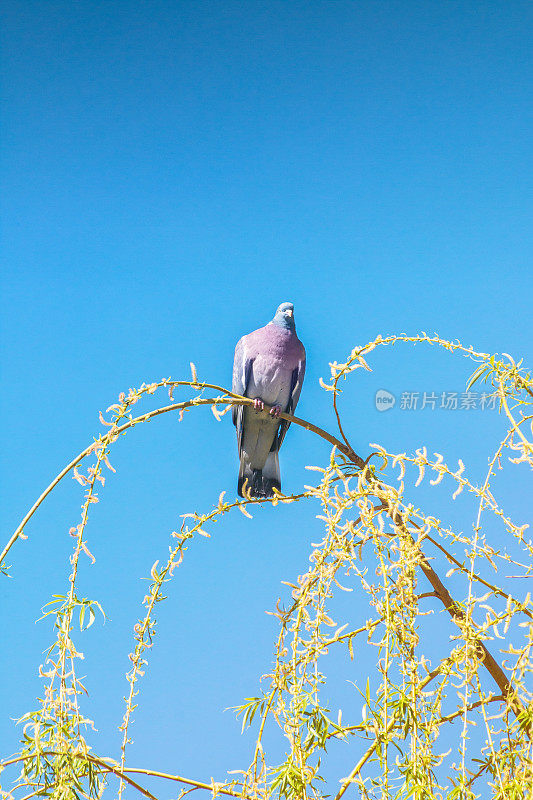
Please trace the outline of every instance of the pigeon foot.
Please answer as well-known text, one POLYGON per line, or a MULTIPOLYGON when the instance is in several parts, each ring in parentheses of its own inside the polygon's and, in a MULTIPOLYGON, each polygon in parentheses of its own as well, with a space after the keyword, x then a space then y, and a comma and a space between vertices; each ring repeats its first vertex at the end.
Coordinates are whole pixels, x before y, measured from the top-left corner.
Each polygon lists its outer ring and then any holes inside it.
POLYGON ((275 418, 279 418, 282 411, 281 406, 279 405, 274 405, 270 410, 269 412, 271 416, 275 418))
POLYGON ((263 411, 264 409, 264 405, 263 401, 259 398, 255 398, 253 402, 253 406, 256 412, 263 411))

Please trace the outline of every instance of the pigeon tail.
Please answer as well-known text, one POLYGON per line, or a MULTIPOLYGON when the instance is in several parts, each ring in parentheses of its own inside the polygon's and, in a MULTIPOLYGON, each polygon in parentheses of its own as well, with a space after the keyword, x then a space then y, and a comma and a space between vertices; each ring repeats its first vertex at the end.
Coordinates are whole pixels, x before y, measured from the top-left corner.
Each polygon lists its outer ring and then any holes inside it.
POLYGON ((281 490, 281 484, 278 451, 269 453, 263 469, 253 469, 249 461, 244 454, 241 457, 238 484, 238 492, 239 496, 244 497, 243 489, 246 481, 246 489, 252 497, 258 498, 265 497, 272 497, 274 494, 273 489, 281 490))
POLYGON ((269 453, 262 471, 262 488, 265 497, 272 497, 274 493, 273 490, 274 488, 281 492, 281 482, 278 450, 269 452, 269 453))

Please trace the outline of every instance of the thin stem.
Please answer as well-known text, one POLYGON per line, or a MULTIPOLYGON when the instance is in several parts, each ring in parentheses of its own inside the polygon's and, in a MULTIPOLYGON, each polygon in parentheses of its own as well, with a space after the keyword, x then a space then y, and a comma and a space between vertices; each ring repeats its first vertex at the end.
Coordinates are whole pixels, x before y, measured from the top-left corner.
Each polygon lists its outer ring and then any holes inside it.
MULTIPOLYGON (((497 595, 510 601, 516 605, 520 606, 520 610, 533 620, 533 613, 524 607, 522 603, 511 595, 503 591, 503 590, 487 581, 477 574, 473 574, 473 579, 488 588, 497 595)), ((424 534, 424 538, 426 539, 439 549, 451 563, 455 564, 462 573, 468 574, 468 569, 436 540, 428 534, 424 534)), ((418 524, 411 520, 409 524, 421 531, 423 530, 418 524)))
MULTIPOLYGON (((418 544, 411 538, 417 549, 419 556, 419 564, 424 574, 431 584, 436 595, 452 618, 455 623, 461 627, 466 620, 466 616, 459 604, 454 600, 442 582, 418 544)), ((501 692, 517 717, 525 711, 524 707, 516 695, 513 687, 500 666, 482 641, 477 640, 476 645, 480 653, 481 661, 497 684, 501 692)), ((401 527, 408 533, 404 520, 398 511, 390 510, 389 515, 396 526, 401 527)), ((531 738, 531 729, 529 725, 525 727, 529 737, 531 738)))
MULTIPOLYGON (((196 398, 192 400, 173 404, 153 410, 131 420, 113 430, 113 438, 138 424, 166 413, 195 406, 210 405, 252 405, 254 400, 233 395, 220 387, 214 387, 226 393, 230 397, 204 398, 196 398)), ((19 537, 28 522, 42 503, 59 482, 81 461, 94 450, 95 446, 102 442, 97 442, 92 444, 79 453, 53 480, 40 496, 25 516, 12 535, 0 555, 0 566, 4 561, 5 557, 14 543, 19 537)), ((356 465, 361 468, 364 466, 364 461, 347 446, 336 438, 324 430, 307 421, 283 412, 280 417, 316 434, 336 447, 356 465)), ((265 405, 263 413, 267 414, 272 406, 265 405)), ((173 382, 180 385, 184 385, 184 382, 173 382)), ((192 386, 197 384, 185 383, 192 386)), ((106 437, 102 437, 105 444, 106 437)))
MULTIPOLYGON (((340 788, 334 800, 340 800, 349 786, 373 754, 378 746, 380 739, 377 735, 374 741, 355 766, 347 777, 343 780, 340 788)), ((443 668, 450 660, 446 658, 436 669, 429 673, 425 679, 419 684, 419 691, 421 691, 441 672, 443 668)), ((396 724, 400 712, 396 708, 382 736, 386 739, 393 729, 396 724)))
POLYGON ((335 390, 333 396, 333 404, 338 426, 341 436, 345 443, 348 448, 352 451, 352 448, 344 432, 341 422, 340 417, 337 406, 337 398, 336 381, 335 383, 335 390))
MULTIPOLYGON (((143 794, 152 800, 158 799, 146 789, 142 787, 132 779, 128 777, 128 773, 164 778, 171 781, 178 782, 193 786, 197 788, 213 791, 213 784, 210 784, 177 775, 173 775, 143 768, 128 768, 123 771, 101 759, 87 753, 73 753, 72 756, 95 764, 103 770, 112 774, 124 780, 143 794)), ((0 762, 0 769, 31 758, 33 756, 30 755, 26 756, 20 756, 0 762)), ((228 789, 223 788, 217 784, 217 793, 224 794, 229 796, 247 799, 242 793, 238 793, 228 789)), ((61 754, 54 751, 46 751, 41 753, 41 756, 55 756, 61 754)))
MULTIPOLYGON (((171 781, 178 782, 198 788, 213 791, 213 784, 209 784, 175 775, 139 768, 129 768, 124 769, 123 776, 127 773, 139 774, 166 779, 171 781)), ((220 788, 218 783, 217 786, 217 793, 240 798, 247 797, 241 793, 234 792, 228 789, 220 788)))
POLYGON ((510 411, 506 398, 503 382, 501 378, 499 381, 500 389, 500 398, 506 414, 511 423, 512 428, 519 436, 521 438, 524 445, 524 452, 533 450, 533 445, 529 442, 520 429, 520 425, 515 420, 510 411))

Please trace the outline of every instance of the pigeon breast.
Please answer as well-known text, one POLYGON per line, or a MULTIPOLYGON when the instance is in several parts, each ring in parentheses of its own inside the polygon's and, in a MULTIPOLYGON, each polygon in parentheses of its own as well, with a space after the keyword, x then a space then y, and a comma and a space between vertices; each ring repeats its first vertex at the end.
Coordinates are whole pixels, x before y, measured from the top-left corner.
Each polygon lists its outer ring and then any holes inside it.
POLYGON ((249 383, 245 394, 251 398, 259 397, 266 403, 270 405, 280 405, 284 410, 287 406, 290 398, 291 384, 293 371, 305 357, 305 350, 296 333, 274 324, 270 323, 264 327, 246 336, 245 351, 245 359, 253 359, 249 383))

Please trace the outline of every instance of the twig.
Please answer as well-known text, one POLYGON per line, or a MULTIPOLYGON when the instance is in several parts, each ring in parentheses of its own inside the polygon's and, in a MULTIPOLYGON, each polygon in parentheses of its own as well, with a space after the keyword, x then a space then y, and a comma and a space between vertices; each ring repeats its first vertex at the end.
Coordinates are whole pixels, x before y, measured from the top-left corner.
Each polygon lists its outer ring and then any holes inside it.
MULTIPOLYGON (((139 416, 116 428, 112 433, 114 438, 136 425, 166 413, 195 406, 206 405, 252 405, 254 400, 234 395, 232 397, 198 398, 180 403, 173 404, 151 411, 139 416)), ((42 503, 59 482, 81 461, 94 450, 95 442, 82 451, 56 476, 27 513, 10 538, 0 556, 0 566, 4 561, 5 557, 14 543, 19 537, 28 522, 42 503)), ((336 447, 356 465, 361 469, 364 465, 364 461, 347 446, 336 438, 324 430, 307 421, 283 412, 279 417, 313 432, 336 447)), ((267 414, 272 406, 265 405, 263 413, 267 414)), ((106 438, 104 435, 103 441, 104 445, 106 438)), ((186 384, 193 386, 197 384, 186 384)), ((181 386, 184 382, 179 382, 181 386)))
MULTIPOLYGON (((192 786, 196 788, 213 791, 213 785, 190 779, 177 775, 173 775, 161 772, 143 769, 144 768, 128 768, 124 770, 124 774, 129 773, 142 774, 155 777, 158 777, 192 786)), ((217 782, 217 793, 223 794, 234 797, 243 798, 247 798, 241 794, 243 793, 237 793, 227 789, 219 788, 219 784, 217 782)))
MULTIPOLYGON (((152 800, 158 800, 155 796, 132 779, 128 777, 127 773, 142 774, 147 776, 158 777, 196 787, 197 788, 213 791, 213 784, 197 781, 177 775, 173 775, 157 771, 141 768, 128 768, 123 771, 116 767, 97 757, 87 753, 73 753, 73 757, 85 760, 95 764, 104 770, 124 780, 143 794, 152 800)), ((32 756, 20 756, 0 762, 0 770, 13 764, 26 760, 32 756)), ((216 784, 217 788, 217 793, 224 794, 229 796, 247 799, 242 793, 237 793, 216 784)), ((41 753, 42 756, 54 756, 59 754, 53 751, 46 751, 41 753)))
MULTIPOLYGON (((404 522, 399 513, 392 511, 390 515, 395 525, 402 527, 408 534, 419 553, 419 564, 424 574, 431 584, 436 595, 452 618, 455 623, 460 627, 466 616, 459 605, 452 597, 427 559, 420 546, 416 544, 413 538, 406 530, 404 522)), ((498 663, 482 641, 478 640, 476 644, 483 664, 497 684, 502 694, 517 717, 525 712, 525 708, 516 695, 512 685, 498 663)), ((526 724, 525 728, 531 740, 531 726, 526 724)))
MULTIPOLYGON (((375 751, 379 743, 380 739, 377 735, 375 740, 360 759, 347 777, 343 780, 340 788, 334 800, 340 800, 349 786, 375 751)), ((445 659, 436 669, 429 673, 425 679, 420 684, 419 691, 423 690, 427 684, 441 672, 444 666, 448 663, 449 659, 445 659)), ((391 733, 397 722, 398 714, 398 709, 393 714, 383 734, 384 737, 391 733)))

